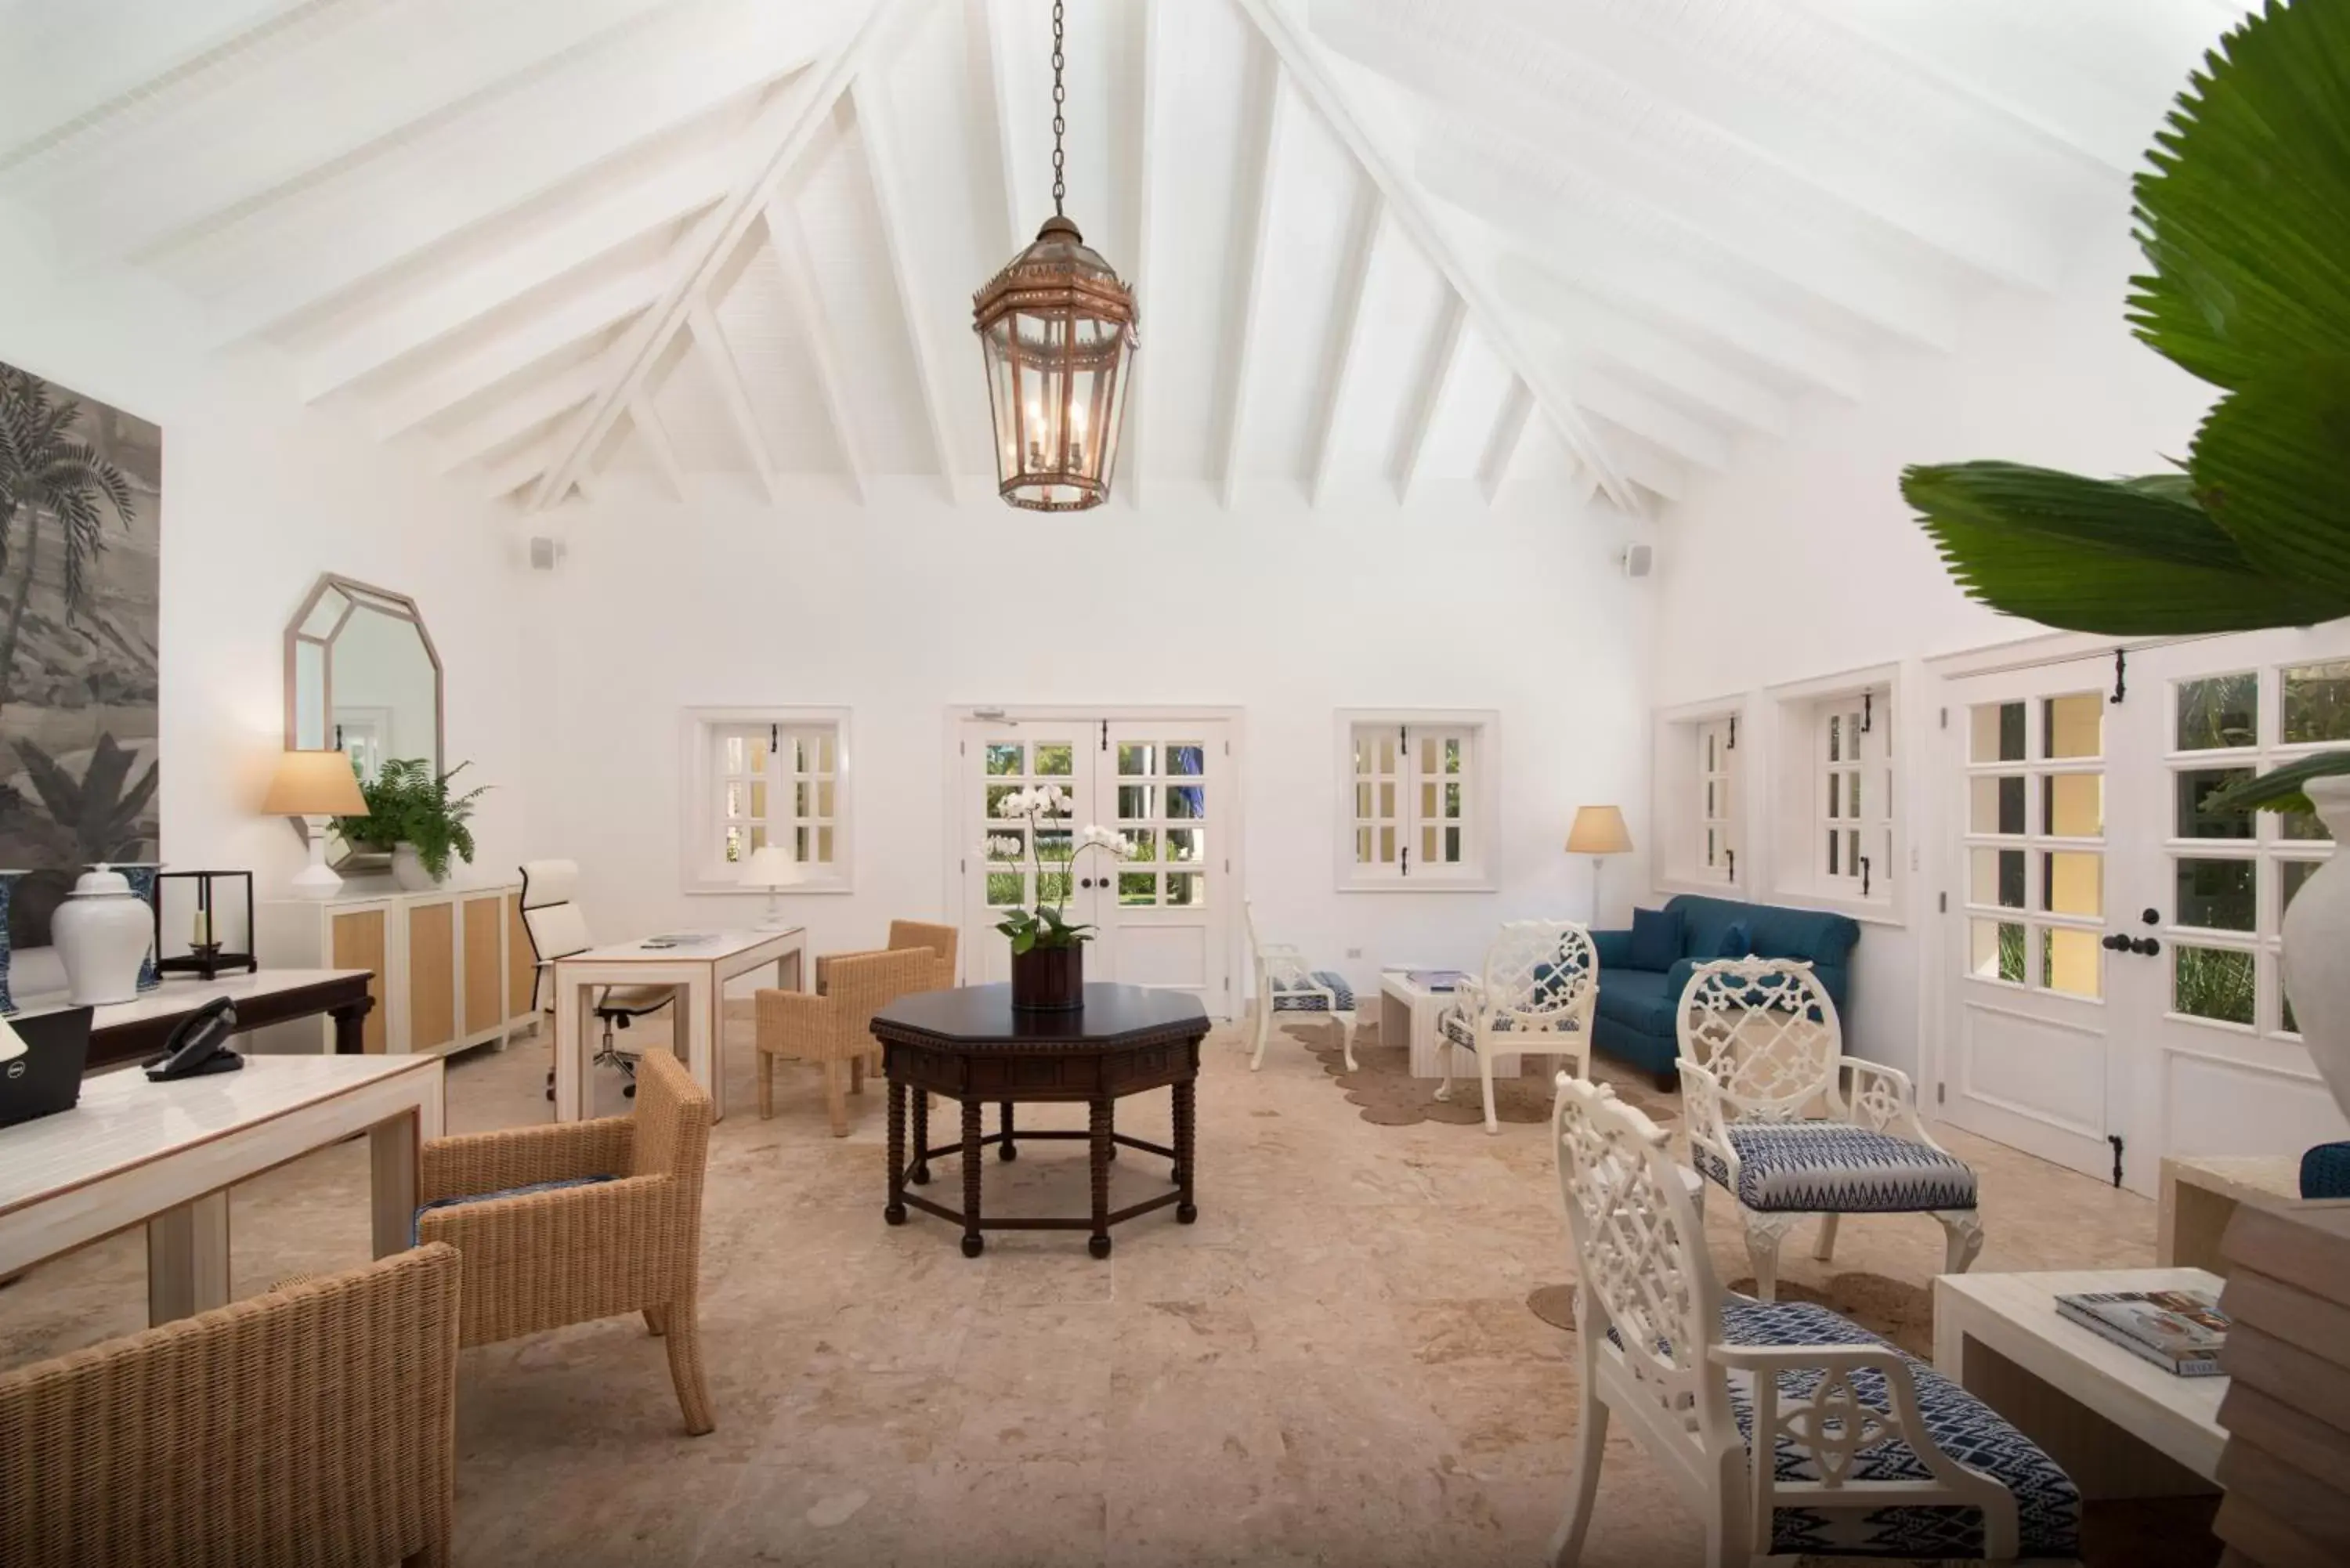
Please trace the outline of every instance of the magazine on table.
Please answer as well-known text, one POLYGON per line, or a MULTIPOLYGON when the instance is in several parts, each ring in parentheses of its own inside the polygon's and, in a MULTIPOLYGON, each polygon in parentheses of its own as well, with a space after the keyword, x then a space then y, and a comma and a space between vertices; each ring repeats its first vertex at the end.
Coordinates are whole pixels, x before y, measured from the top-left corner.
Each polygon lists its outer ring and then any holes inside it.
POLYGON ((1471 978, 1466 972, 1454 970, 1413 970, 1406 971, 1406 978, 1411 984, 1433 992, 1445 992, 1457 990, 1460 983, 1471 978))
POLYGON ((2064 1316, 2179 1376, 2223 1376, 2219 1355, 2225 1344, 2230 1321, 2210 1293, 2190 1290, 2064 1294, 2057 1297, 2058 1311, 2064 1316))

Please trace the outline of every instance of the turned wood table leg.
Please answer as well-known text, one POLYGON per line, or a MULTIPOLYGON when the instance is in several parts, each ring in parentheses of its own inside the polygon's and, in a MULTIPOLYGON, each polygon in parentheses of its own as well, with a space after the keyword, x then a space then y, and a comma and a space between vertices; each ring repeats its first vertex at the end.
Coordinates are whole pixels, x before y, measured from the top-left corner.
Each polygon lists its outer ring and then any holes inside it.
POLYGON ((981 1151, 983 1102, 972 1098, 962 1101, 962 1152, 964 1232, 961 1246, 965 1257, 979 1257, 985 1244, 982 1231, 982 1172, 981 1151))
POLYGON ((1092 1231, 1088 1242, 1088 1251, 1097 1259, 1109 1257, 1113 1245, 1108 1231, 1108 1164, 1114 1151, 1112 1100, 1099 1097, 1090 1102, 1089 1130, 1092 1231))
POLYGON ((931 1148, 930 1135, 930 1093, 926 1090, 912 1091, 913 1158, 910 1179, 917 1184, 927 1185, 932 1179, 927 1158, 931 1148))
POLYGON ((892 1076, 888 1083, 887 1137, 888 1150, 888 1202, 885 1208, 885 1220, 891 1225, 903 1224, 908 1212, 903 1202, 906 1146, 906 1085, 892 1076))
POLYGON ((1194 1185, 1196 1123, 1196 1079, 1186 1079, 1172 1086, 1172 1117, 1174 1125, 1175 1178, 1180 1196, 1175 1211, 1179 1223, 1189 1224, 1196 1220, 1198 1211, 1194 1202, 1194 1185))
POLYGON ((1115 1130, 1115 1116, 1116 1103, 1114 1099, 1107 1103, 1104 1114, 1107 1118, 1107 1127, 1112 1137, 1106 1158, 1114 1162, 1118 1158, 1118 1148, 1114 1139, 1115 1130))
POLYGON ((1002 1138, 999 1149, 1000 1159, 1007 1162, 1016 1160, 1016 1149, 1014 1142, 1014 1113, 1013 1101, 1000 1102, 1000 1117, 1002 1138))
POLYGON ((364 1022, 376 1004, 372 996, 363 996, 354 1002, 328 1010, 334 1027, 334 1048, 337 1054, 357 1054, 365 1053, 364 1022))

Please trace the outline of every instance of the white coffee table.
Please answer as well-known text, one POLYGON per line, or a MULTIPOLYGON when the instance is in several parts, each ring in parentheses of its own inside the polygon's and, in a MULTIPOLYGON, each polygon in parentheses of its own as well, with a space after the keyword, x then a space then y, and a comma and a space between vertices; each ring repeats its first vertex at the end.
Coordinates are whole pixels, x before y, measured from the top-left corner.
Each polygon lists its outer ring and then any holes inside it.
POLYGON ((2222 1281, 2199 1268, 1942 1275, 1934 1280, 1935 1366, 2006 1417, 2066 1469, 2088 1499, 2173 1495, 2211 1490, 2227 1435, 2216 1417, 2230 1381, 2225 1377, 2180 1378, 2061 1316, 2055 1297, 2076 1293, 2184 1289, 2219 1293, 2222 1281))
MULTIPOLYGON (((1418 1078, 1445 1077, 1444 1052, 1455 1049, 1439 1033, 1437 1019, 1456 999, 1455 992, 1431 990, 1412 981, 1409 970, 1385 969, 1381 971, 1380 1044, 1389 1046, 1402 1040, 1409 1044, 1409 1075, 1418 1078)), ((1474 1055, 1462 1050, 1455 1065, 1455 1075, 1477 1076, 1474 1055)))

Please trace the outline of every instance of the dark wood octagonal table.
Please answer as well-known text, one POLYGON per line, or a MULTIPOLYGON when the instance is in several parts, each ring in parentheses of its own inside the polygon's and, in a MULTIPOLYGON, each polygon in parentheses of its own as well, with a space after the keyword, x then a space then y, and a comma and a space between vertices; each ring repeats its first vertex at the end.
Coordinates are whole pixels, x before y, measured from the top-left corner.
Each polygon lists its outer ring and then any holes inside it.
POLYGON ((1195 1092, 1200 1044, 1211 1023, 1197 1002, 1179 994, 1127 985, 1087 984, 1083 1009, 1054 1012, 1014 1010, 1008 984, 971 987, 904 996, 875 1014, 870 1030, 882 1045, 889 1093, 887 1222, 902 1225, 910 1207, 962 1224, 964 1255, 981 1255, 985 1230, 1088 1230, 1090 1254, 1104 1259, 1112 1251, 1108 1227, 1171 1204, 1180 1223, 1194 1221, 1195 1092), (1015 1159, 1018 1140, 1087 1139, 1090 1146, 1091 1204, 1088 1217, 984 1217, 982 1200, 982 1149, 994 1144, 1003 1161, 1015 1159), (1120 1145, 1170 1158, 1173 1190, 1115 1211, 1108 1210, 1108 1167, 1120 1145), (1117 1133, 1113 1107, 1119 1097, 1161 1087, 1172 1089, 1172 1148, 1117 1133), (1045 1102, 1084 1103, 1089 1107, 1089 1129, 1015 1132, 1014 1106, 1045 1102), (960 1212, 906 1189, 929 1183, 931 1159, 960 1153, 963 1205, 960 1212), (961 1141, 934 1147, 929 1141, 929 1096, 932 1093, 961 1104, 961 1141), (983 1108, 991 1101, 1000 1106, 1000 1131, 983 1137, 983 1108), (907 1148, 909 1092, 912 1095, 912 1150, 907 1148))

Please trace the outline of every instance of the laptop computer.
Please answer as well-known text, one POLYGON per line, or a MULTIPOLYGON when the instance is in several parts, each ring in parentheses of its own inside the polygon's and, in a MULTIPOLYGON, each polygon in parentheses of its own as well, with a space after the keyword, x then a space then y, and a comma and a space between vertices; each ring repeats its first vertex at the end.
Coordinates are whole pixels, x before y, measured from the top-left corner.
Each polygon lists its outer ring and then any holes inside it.
POLYGON ((87 1059, 93 1009, 84 1006, 14 1019, 0 1019, 0 1127, 72 1108, 77 1104, 87 1059))

